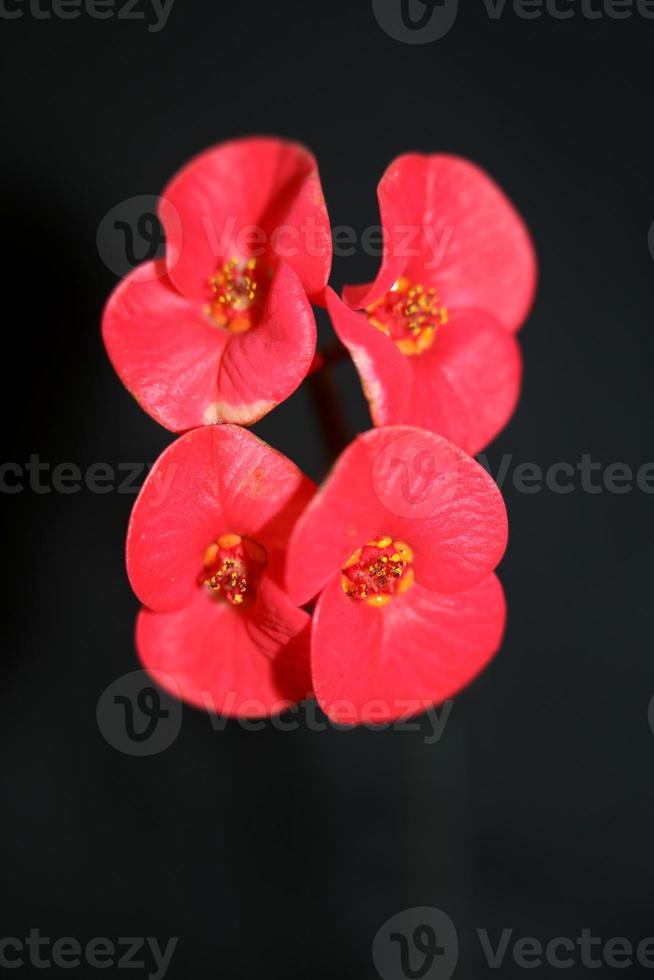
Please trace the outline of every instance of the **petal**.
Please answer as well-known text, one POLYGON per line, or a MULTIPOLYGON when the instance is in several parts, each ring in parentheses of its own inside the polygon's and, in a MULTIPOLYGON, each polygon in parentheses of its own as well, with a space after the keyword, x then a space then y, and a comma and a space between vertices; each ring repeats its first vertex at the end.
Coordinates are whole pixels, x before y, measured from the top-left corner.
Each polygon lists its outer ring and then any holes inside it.
POLYGON ((120 378, 139 403, 156 421, 173 431, 182 431, 203 424, 216 404, 218 364, 227 340, 226 333, 209 325, 197 303, 191 303, 176 290, 166 275, 163 262, 157 261, 143 264, 135 269, 118 285, 108 300, 103 316, 103 337, 109 357, 120 378))
POLYGON ((384 175, 378 189, 381 218, 385 239, 383 260, 377 279, 368 287, 351 287, 344 295, 351 306, 364 307, 384 294, 402 272, 423 285, 435 285, 446 307, 469 307, 484 310, 509 330, 515 331, 523 324, 532 303, 536 284, 537 266, 533 245, 525 224, 507 197, 486 173, 468 161, 453 156, 408 154, 395 159, 384 175))
POLYGON ((353 308, 363 308, 379 298, 391 288, 395 282, 405 271, 408 261, 407 249, 416 248, 420 245, 415 233, 422 225, 424 185, 416 165, 411 172, 407 172, 404 179, 398 179, 392 163, 378 184, 377 193, 383 237, 383 253, 380 268, 374 281, 368 284, 346 286, 343 291, 343 298, 353 308))
POLYGON ((433 346, 419 355, 409 358, 412 376, 410 403, 403 421, 441 434, 473 456, 480 451, 498 434, 511 418, 519 397, 522 371, 520 349, 514 337, 481 310, 451 310, 448 323, 440 328, 433 346))
POLYGON ((416 583, 442 593, 472 587, 496 567, 505 549, 507 538, 507 517, 502 495, 489 475, 476 461, 438 434, 406 426, 394 426, 372 430, 357 437, 339 458, 325 484, 301 516, 291 536, 287 556, 287 591, 300 606, 316 595, 361 545, 383 534, 405 542, 413 551, 416 583))
POLYGON ((190 298, 206 300, 207 281, 221 261, 235 256, 241 258, 259 254, 283 259, 296 271, 308 295, 318 294, 327 283, 331 264, 331 231, 316 162, 311 153, 301 145, 272 138, 255 137, 223 143, 197 156, 172 179, 162 194, 169 213, 178 214, 178 222, 167 219, 166 208, 161 208, 161 218, 166 234, 168 271, 177 288, 190 298))
POLYGON ((306 696, 310 689, 309 656, 309 617, 304 611, 292 606, 285 594, 271 582, 264 579, 255 604, 248 610, 237 610, 226 602, 217 601, 197 587, 186 605, 174 612, 163 613, 142 609, 137 620, 136 645, 143 665, 150 671, 163 671, 172 678, 171 691, 193 705, 234 717, 259 717, 278 713, 306 696))
POLYGON ((326 292, 326 304, 336 333, 351 355, 360 377, 365 395, 369 403, 372 418, 375 425, 399 424, 406 421, 412 378, 410 365, 395 343, 380 330, 371 325, 364 315, 351 309, 342 302, 329 286, 326 292))
POLYGON ((293 393, 307 375, 312 362, 316 346, 316 326, 313 311, 297 276, 289 266, 280 264, 271 284, 262 321, 248 332, 231 337, 222 359, 218 376, 218 399, 215 406, 216 419, 242 424, 252 424, 293 393))
POLYGON ((416 356, 405 356, 391 339, 369 322, 365 315, 344 305, 332 291, 327 290, 327 305, 336 333, 348 349, 356 365, 375 426, 409 424, 439 433, 472 455, 479 452, 498 434, 511 417, 518 400, 522 372, 520 351, 515 339, 483 311, 451 310, 448 323, 441 328, 432 347, 416 356))
POLYGON ((281 558, 294 523, 314 492, 314 486, 291 461, 246 430, 230 425, 199 428, 186 434, 167 448, 154 465, 141 490, 131 515, 127 540, 127 568, 132 587, 144 605, 161 612, 181 608, 195 590, 207 548, 221 534, 236 533, 253 538, 269 552, 269 575, 274 578, 280 575, 281 558))
POLYGON ((345 595, 337 577, 330 582, 318 601, 313 621, 311 663, 315 695, 325 713, 336 722, 389 721, 420 712, 453 696, 473 679, 487 664, 499 647, 503 635, 506 613, 503 590, 496 576, 491 574, 471 589, 453 594, 439 594, 416 585, 384 607, 378 608, 345 595))

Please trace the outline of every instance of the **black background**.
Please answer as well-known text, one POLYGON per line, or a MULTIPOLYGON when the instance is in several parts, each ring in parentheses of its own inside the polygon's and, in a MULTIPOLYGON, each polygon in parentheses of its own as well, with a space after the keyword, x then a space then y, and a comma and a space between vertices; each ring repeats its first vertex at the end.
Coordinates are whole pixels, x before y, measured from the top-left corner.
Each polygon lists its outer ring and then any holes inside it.
MULTIPOLYGON (((654 262, 647 243, 654 212, 651 94, 654 20, 519 18, 508 7, 498 21, 468 0, 449 35, 430 45, 401 44, 382 31, 367 1, 213 3, 177 0, 164 30, 153 34, 144 21, 2 18, 3 64, 3 458, 23 466, 36 453, 45 464, 151 463, 171 437, 140 410, 111 371, 98 334, 102 304, 117 280, 99 257, 95 234, 106 211, 135 194, 155 194, 191 154, 233 135, 263 132, 299 139, 317 154, 333 225, 351 223, 359 232, 377 221, 375 183, 394 155, 410 150, 459 152, 484 166, 510 194, 532 229, 542 267, 537 305, 521 336, 525 362, 524 393, 516 416, 488 453, 493 466, 513 454, 505 491, 511 525, 511 545, 500 571, 509 599, 508 633, 501 653, 483 676, 456 700, 441 741, 427 746, 428 723, 415 732, 315 732, 245 731, 233 722, 215 732, 206 714, 186 709, 180 735, 168 750, 146 759, 123 755, 106 742, 96 724, 96 702, 109 683, 137 667, 131 634, 137 606, 123 570, 124 534, 133 494, 36 492, 26 474, 22 492, 3 493, 5 580, 0 689, 2 803, 2 936, 126 936, 180 937, 169 978, 372 978, 371 940, 387 918, 406 908, 430 904, 449 913, 460 935, 459 977, 491 976, 474 931, 514 929, 514 937, 577 937, 585 926, 604 939, 654 935, 652 834, 654 750, 647 709, 654 690, 652 637, 651 493, 588 492, 577 477, 572 493, 518 492, 510 476, 521 462, 623 462, 635 469, 654 458, 652 376, 654 262)), ((318 479, 328 464, 308 397, 302 390, 256 428, 318 479)), ((353 428, 367 428, 367 414, 354 371, 344 365, 338 376, 353 428)), ((365 280, 377 261, 361 254, 335 260, 332 284, 365 280)), ((498 976, 523 976, 509 956, 498 976)), ((44 975, 29 965, 6 976, 44 975)), ((533 976, 559 976, 560 971, 544 965, 533 976)))

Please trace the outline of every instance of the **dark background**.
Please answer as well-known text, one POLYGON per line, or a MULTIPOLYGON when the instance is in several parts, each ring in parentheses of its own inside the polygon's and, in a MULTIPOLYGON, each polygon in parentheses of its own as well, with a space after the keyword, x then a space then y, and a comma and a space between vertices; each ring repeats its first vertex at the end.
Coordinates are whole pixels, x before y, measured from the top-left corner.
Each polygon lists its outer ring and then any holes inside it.
MULTIPOLYGON (((206 715, 186 708, 180 735, 169 749, 149 758, 131 758, 108 744, 96 725, 96 704, 108 684, 137 667, 131 631, 137 607, 123 568, 124 532, 134 495, 54 492, 3 492, 5 583, 0 688, 1 769, 3 778, 0 936, 26 937, 31 927, 50 937, 180 936, 169 978, 366 979, 375 977, 370 944, 385 920, 409 906, 437 906, 453 918, 462 950, 456 977, 491 976, 474 931, 514 929, 514 938, 593 935, 638 940, 654 934, 653 882, 654 740, 647 721, 653 690, 651 496, 641 490, 588 493, 576 479, 572 493, 519 493, 509 475, 504 486, 511 524, 511 545, 500 571, 509 599, 508 633, 501 653, 483 676, 456 700, 442 740, 427 746, 428 723, 415 732, 326 731, 246 732, 233 722, 215 732, 206 715)), ((4 151, 2 157, 3 459, 23 465, 36 453, 45 464, 151 463, 171 438, 139 409, 110 369, 98 334, 102 304, 118 279, 99 257, 95 236, 101 219, 115 204, 139 194, 155 194, 191 154, 232 135, 266 132, 303 140, 318 156, 333 225, 377 223, 375 184, 392 157, 407 150, 457 152, 483 165, 506 189, 532 229, 541 262, 541 284, 534 311, 521 336, 525 360, 524 395, 513 421, 488 452, 493 466, 512 453, 511 474, 521 462, 625 462, 635 469, 654 458, 652 381, 654 262, 647 243, 654 212, 651 94, 654 20, 520 19, 508 8, 498 21, 468 0, 449 35, 430 45, 401 44, 382 31, 367 1, 226 3, 177 0, 165 29, 153 34, 142 21, 2 18, 4 151)), ((302 390, 256 428, 318 479, 328 464, 308 396, 302 390)), ((353 428, 367 428, 366 410, 353 369, 343 365, 338 378, 353 428)), ((335 260, 332 282, 362 281, 377 262, 362 254, 335 260)), ((523 976, 509 956, 498 976, 523 976)), ((2 976, 43 975, 27 965, 2 976)), ((534 976, 560 975, 544 965, 534 976)), ((67 975, 96 976, 86 967, 67 975)))

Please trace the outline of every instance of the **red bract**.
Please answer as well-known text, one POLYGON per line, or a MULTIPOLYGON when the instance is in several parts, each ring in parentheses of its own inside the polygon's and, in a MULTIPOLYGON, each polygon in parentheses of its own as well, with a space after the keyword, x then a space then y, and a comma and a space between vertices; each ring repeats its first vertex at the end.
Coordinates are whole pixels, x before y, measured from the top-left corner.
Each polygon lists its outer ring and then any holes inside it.
POLYGON ((126 277, 109 299, 103 318, 103 337, 115 370, 144 409, 163 425, 176 432, 215 422, 253 423, 295 391, 308 371, 315 350, 316 330, 310 299, 321 301, 331 265, 330 227, 315 160, 303 146, 270 138, 250 138, 221 144, 191 161, 169 184, 161 198, 160 215, 166 234, 166 260, 145 263, 126 277))
POLYGON ((487 175, 468 162, 451 156, 410 154, 397 158, 379 183, 378 194, 384 241, 383 261, 374 283, 344 289, 345 306, 332 291, 327 303, 337 333, 351 353, 361 377, 376 426, 407 422, 437 431, 472 453, 479 451, 500 431, 512 414, 519 394, 521 367, 519 349, 511 335, 521 326, 532 302, 536 279, 536 259, 526 226, 503 193, 487 175))
POLYGON ((471 458, 439 435, 410 427, 398 426, 370 431, 359 437, 344 451, 322 490, 313 499, 293 530, 287 554, 286 587, 291 598, 300 605, 319 594, 312 629, 312 672, 314 692, 324 711, 336 721, 394 720, 411 710, 444 700, 468 683, 483 667, 500 645, 506 612, 501 586, 492 572, 504 552, 507 538, 507 518, 501 494, 487 473, 471 458))
POLYGON ((173 679, 171 690, 193 704, 233 716, 267 715, 301 699, 310 691, 309 658, 309 616, 288 597, 282 575, 284 554, 293 525, 313 494, 315 487, 290 461, 243 428, 229 425, 196 429, 178 439, 160 457, 145 482, 131 515, 127 543, 127 566, 131 584, 144 605, 137 622, 137 648, 146 669, 165 672, 173 679))

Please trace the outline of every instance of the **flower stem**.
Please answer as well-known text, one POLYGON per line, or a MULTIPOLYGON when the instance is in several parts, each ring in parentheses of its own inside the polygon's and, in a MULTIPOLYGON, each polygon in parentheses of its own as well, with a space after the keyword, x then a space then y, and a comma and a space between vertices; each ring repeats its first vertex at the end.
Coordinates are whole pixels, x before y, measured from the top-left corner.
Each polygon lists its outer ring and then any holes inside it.
POLYGON ((308 386, 312 400, 317 412, 323 443, 330 457, 330 465, 348 444, 352 438, 343 411, 342 400, 339 396, 332 369, 333 365, 347 357, 347 350, 339 341, 327 347, 323 352, 316 354, 308 376, 308 386))
POLYGON ((336 340, 329 345, 322 351, 315 354, 307 376, 311 376, 326 367, 328 367, 345 359, 349 356, 347 349, 340 341, 336 340))

